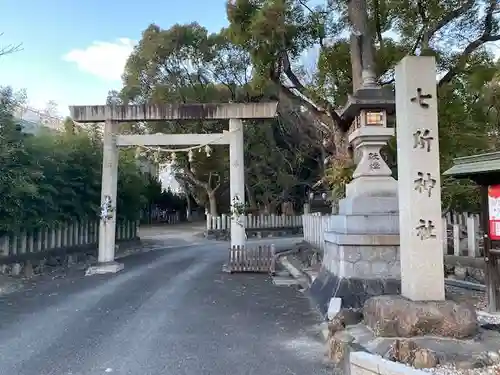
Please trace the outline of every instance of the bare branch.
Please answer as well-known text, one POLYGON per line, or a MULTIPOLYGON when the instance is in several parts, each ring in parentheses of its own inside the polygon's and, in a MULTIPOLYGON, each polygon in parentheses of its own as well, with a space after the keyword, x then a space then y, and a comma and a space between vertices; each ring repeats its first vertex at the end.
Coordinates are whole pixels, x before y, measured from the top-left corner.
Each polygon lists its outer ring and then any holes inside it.
POLYGON ((291 63, 287 53, 284 51, 281 55, 281 64, 283 69, 283 73, 290 81, 293 85, 295 90, 297 90, 303 97, 295 94, 290 89, 285 87, 279 80, 279 77, 273 77, 275 82, 280 85, 287 96, 291 95, 295 96, 295 98, 300 100, 302 104, 308 108, 326 123, 333 121, 341 130, 347 129, 349 124, 345 124, 345 123, 338 114, 332 104, 325 100, 317 99, 318 104, 321 108, 313 104, 312 101, 304 100, 307 96, 307 90, 292 70, 291 67, 291 63))
POLYGON ((195 185, 204 188, 207 192, 210 190, 210 186, 205 182, 201 181, 195 177, 195 175, 188 169, 186 168, 182 171, 184 172, 180 175, 184 176, 195 185))
MULTIPOLYGON (((22 49, 22 43, 20 43, 16 45, 12 44, 10 44, 6 46, 2 47, 0 47, 0 56, 2 56, 10 54, 21 51, 22 49)), ((0 37, 4 35, 4 33, 0 33, 0 37)))
POLYGON ((374 9, 375 25, 377 38, 379 42, 381 52, 384 48, 384 44, 382 34, 382 29, 380 15, 380 7, 379 0, 373 0, 374 2, 374 9))
MULTIPOLYGON (((434 26, 434 27, 427 30, 423 37, 423 40, 429 42, 434 35, 434 34, 447 25, 455 19, 459 17, 463 14, 471 9, 475 5, 475 0, 470 0, 461 6, 451 11, 437 23, 434 26)), ((491 0, 490 2, 490 8, 491 6, 491 0)), ((495 0, 492 1, 496 3, 495 0)))
POLYGON ((500 35, 492 35, 494 23, 494 13, 497 7, 498 7, 497 0, 489 0, 489 5, 485 16, 483 33, 480 37, 468 44, 462 53, 458 58, 454 66, 450 68, 448 72, 442 77, 437 86, 440 87, 449 82, 464 68, 470 55, 477 49, 487 42, 500 41, 500 35))

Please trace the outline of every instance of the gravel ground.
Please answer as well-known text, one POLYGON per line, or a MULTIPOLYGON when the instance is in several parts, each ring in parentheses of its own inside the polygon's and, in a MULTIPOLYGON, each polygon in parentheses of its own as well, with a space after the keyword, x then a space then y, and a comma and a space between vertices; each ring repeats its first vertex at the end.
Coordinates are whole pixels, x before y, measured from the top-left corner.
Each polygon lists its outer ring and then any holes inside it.
POLYGON ((446 298, 458 302, 466 302, 471 304, 476 307, 477 310, 485 310, 487 306, 487 302, 486 297, 484 292, 471 290, 466 289, 447 285, 445 287, 446 294, 446 298))
POLYGON ((439 366, 435 368, 429 369, 424 369, 424 371, 437 375, 452 375, 456 374, 461 375, 496 375, 500 374, 500 365, 496 365, 490 366, 484 368, 476 369, 457 369, 452 366, 439 366))

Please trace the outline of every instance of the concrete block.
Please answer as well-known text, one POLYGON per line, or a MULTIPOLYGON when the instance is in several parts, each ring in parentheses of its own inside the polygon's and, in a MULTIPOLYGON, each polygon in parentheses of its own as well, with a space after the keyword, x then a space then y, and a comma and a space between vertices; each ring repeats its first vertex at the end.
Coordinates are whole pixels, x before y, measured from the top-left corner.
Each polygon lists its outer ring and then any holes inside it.
POLYGON ((85 273, 85 276, 89 276, 98 274, 115 273, 116 273, 124 269, 124 265, 125 264, 116 262, 112 261, 114 262, 99 263, 88 268, 85 273))
POLYGON ((339 312, 341 310, 342 304, 342 299, 337 297, 334 297, 330 299, 330 300, 327 313, 328 320, 332 320, 339 312))
POLYGON ((400 363, 387 360, 380 356, 364 352, 351 352, 349 357, 350 365, 350 375, 392 375, 396 374, 405 375, 428 375, 428 372, 418 370, 400 363))

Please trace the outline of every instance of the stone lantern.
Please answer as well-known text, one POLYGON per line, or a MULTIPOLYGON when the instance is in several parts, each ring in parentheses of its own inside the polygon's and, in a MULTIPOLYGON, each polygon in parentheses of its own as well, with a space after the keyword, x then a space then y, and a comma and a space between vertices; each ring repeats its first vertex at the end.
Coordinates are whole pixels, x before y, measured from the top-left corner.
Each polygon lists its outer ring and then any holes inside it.
POLYGON ((399 293, 400 283, 398 192, 397 183, 380 154, 380 150, 394 134, 394 129, 387 126, 387 117, 395 112, 394 93, 377 85, 366 83, 350 97, 346 105, 339 114, 346 124, 351 124, 349 131, 349 140, 355 155, 354 159, 357 164, 352 180, 346 187, 346 196, 338 202, 338 214, 330 217, 328 230, 324 232, 324 256, 322 264, 324 271, 315 281, 311 287, 311 294, 320 306, 328 306, 332 298, 342 298, 342 307, 361 308, 365 300, 375 295, 399 293))
POLYGON ((342 119, 352 123, 349 133, 349 141, 354 152, 354 158, 357 166, 353 174, 353 181, 346 188, 346 197, 351 198, 358 196, 395 196, 397 192, 397 183, 393 177, 391 171, 380 154, 380 150, 394 134, 394 129, 387 126, 387 116, 395 112, 394 95, 392 91, 377 86, 361 87, 349 99, 341 114, 342 119))

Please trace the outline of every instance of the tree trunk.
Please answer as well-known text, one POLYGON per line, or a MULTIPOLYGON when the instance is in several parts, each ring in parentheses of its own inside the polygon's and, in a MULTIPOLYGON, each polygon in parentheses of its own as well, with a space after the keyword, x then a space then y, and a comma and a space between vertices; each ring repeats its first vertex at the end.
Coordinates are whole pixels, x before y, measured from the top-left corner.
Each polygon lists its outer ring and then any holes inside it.
POLYGON ((252 190, 251 189, 248 184, 245 184, 246 191, 248 200, 248 204, 250 211, 255 211, 257 208, 255 197, 252 190))
POLYGON ((334 128, 334 132, 335 154, 335 159, 342 162, 348 163, 353 160, 353 156, 350 148, 350 144, 348 140, 348 133, 344 132, 337 128, 334 128))
POLYGON ((270 213, 270 207, 269 203, 264 203, 264 209, 263 214, 267 214, 266 215, 270 213))
POLYGON ((360 38, 352 33, 350 40, 350 55, 352 71, 352 86, 353 92, 360 88, 362 83, 362 68, 360 38))
POLYGON ((357 37, 351 39, 351 59, 355 53, 355 61, 351 60, 353 70, 353 84, 357 84, 359 66, 358 65, 357 57, 359 56, 361 61, 362 79, 365 72, 371 75, 375 73, 375 65, 373 39, 371 31, 368 26, 368 16, 366 0, 350 0, 348 4, 348 11, 351 24, 357 37), (357 43, 357 47, 352 45, 357 43))
POLYGON ((191 203, 191 199, 189 194, 186 194, 187 201, 186 210, 186 218, 189 223, 191 220, 191 209, 192 211, 191 203))
POLYGON ((209 202, 210 215, 214 216, 218 216, 217 207, 217 201, 215 193, 213 190, 209 190, 211 191, 207 191, 209 202))

